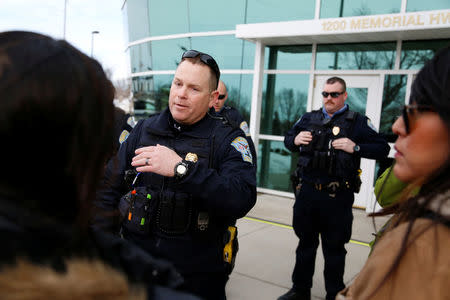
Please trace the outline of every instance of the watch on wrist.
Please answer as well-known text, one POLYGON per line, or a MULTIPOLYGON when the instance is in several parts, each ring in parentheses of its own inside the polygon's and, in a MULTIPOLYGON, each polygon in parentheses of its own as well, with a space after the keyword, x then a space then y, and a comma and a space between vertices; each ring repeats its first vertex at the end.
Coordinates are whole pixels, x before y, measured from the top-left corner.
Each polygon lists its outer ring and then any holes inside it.
POLYGON ((355 153, 356 152, 359 152, 360 150, 360 146, 359 145, 355 145, 353 149, 355 153))
POLYGON ((185 162, 187 161, 182 160, 182 161, 176 164, 174 170, 175 177, 180 178, 184 177, 188 172, 188 164, 185 162))

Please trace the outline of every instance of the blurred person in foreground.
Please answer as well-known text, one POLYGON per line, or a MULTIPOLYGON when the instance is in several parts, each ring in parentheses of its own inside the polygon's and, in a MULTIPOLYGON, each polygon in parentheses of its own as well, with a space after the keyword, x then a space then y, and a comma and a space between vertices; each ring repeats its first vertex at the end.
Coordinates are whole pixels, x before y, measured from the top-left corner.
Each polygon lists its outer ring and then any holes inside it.
POLYGON ((236 231, 230 228, 254 206, 256 199, 256 173, 252 147, 241 130, 233 127, 216 115, 212 107, 219 94, 217 90, 220 73, 217 63, 210 55, 194 50, 188 50, 182 54, 171 85, 168 108, 157 114, 138 122, 126 140, 121 146, 117 155, 118 167, 116 169, 114 159, 109 162, 104 180, 105 186, 99 191, 96 205, 104 212, 96 217, 96 226, 112 231, 120 230, 125 239, 132 241, 150 253, 173 262, 185 279, 184 290, 211 300, 226 299, 225 287, 236 252, 233 248, 236 231), (108 212, 114 212, 118 207, 121 214, 118 221, 108 217, 108 212))
POLYGON ((399 136, 395 144, 395 163, 393 171, 398 179, 409 184, 404 190, 403 197, 374 216, 396 213, 390 224, 375 246, 371 255, 352 285, 340 292, 335 299, 450 299, 450 257, 449 253, 450 245, 450 92, 450 48, 448 47, 438 52, 419 72, 411 88, 410 104, 405 106, 402 114, 392 126, 393 132, 399 136))
POLYGON ((107 159, 114 150, 114 117, 113 102, 114 88, 97 61, 85 55, 63 40, 55 40, 47 36, 30 32, 13 31, 0 33, 0 138, 3 142, 0 158, 2 167, 0 174, 0 237, 3 242, 0 249, 0 299, 198 299, 175 292, 171 288, 181 284, 181 278, 170 263, 156 260, 135 246, 114 236, 90 229, 89 224, 93 199, 107 159))

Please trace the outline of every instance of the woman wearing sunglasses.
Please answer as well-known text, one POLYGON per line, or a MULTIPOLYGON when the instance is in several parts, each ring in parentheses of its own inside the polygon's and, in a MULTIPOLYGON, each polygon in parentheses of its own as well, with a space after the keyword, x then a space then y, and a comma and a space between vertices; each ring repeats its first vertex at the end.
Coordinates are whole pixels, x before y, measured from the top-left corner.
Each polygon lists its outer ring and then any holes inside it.
POLYGON ((405 189, 399 201, 374 215, 395 214, 391 224, 373 250, 373 252, 352 285, 339 293, 337 299, 450 299, 450 252, 450 158, 449 154, 450 144, 450 48, 447 47, 435 55, 418 73, 411 90, 410 105, 405 106, 402 116, 393 124, 392 129, 398 136, 395 146, 396 153, 395 158, 394 173, 398 179, 409 184, 405 189), (411 196, 418 186, 422 187, 417 195, 411 196))

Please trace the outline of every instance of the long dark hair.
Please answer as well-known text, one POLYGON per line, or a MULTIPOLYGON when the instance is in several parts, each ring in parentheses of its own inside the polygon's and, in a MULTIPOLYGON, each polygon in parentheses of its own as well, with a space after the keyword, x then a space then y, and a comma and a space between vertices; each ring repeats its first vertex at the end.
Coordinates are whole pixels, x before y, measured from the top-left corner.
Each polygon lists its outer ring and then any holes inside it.
MULTIPOLYGON (((380 285, 384 284, 399 265, 402 258, 406 252, 407 248, 411 241, 410 236, 415 220, 422 217, 428 217, 434 221, 420 233, 411 238, 417 239, 419 235, 432 227, 443 223, 448 225, 448 217, 440 213, 442 209, 450 201, 449 197, 445 198, 439 203, 436 210, 430 211, 430 204, 438 195, 442 195, 450 190, 450 152, 447 157, 447 161, 436 170, 429 177, 420 179, 411 183, 405 190, 403 194, 403 198, 399 201, 377 213, 372 214, 373 216, 388 215, 394 213, 395 215, 390 225, 390 229, 394 228, 402 223, 407 223, 407 228, 395 260, 380 285), (418 194, 414 196, 409 196, 414 188, 420 186, 420 190, 418 194)), ((417 75, 413 83, 411 90, 410 102, 419 104, 432 106, 446 125, 450 136, 450 47, 446 47, 435 54, 431 60, 427 62, 417 75)))
POLYGON ((0 161, 2 168, 0 175, 0 193, 26 209, 68 224, 76 224, 82 228, 87 228, 92 201, 95 196, 95 191, 104 169, 105 161, 113 149, 113 107, 114 89, 99 63, 81 52, 63 40, 56 40, 47 36, 30 32, 13 31, 0 33, 0 139, 2 143, 0 161))

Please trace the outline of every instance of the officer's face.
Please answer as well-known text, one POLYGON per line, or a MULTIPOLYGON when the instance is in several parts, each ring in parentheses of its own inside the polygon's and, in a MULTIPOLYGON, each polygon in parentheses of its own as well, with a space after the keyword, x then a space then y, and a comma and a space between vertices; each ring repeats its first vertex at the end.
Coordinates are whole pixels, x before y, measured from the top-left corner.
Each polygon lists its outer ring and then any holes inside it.
POLYGON ((188 125, 196 123, 204 117, 210 107, 212 107, 214 101, 218 96, 218 91, 210 91, 210 71, 208 66, 201 63, 194 64, 187 60, 185 60, 179 64, 177 69, 171 86, 169 98, 169 109, 174 119, 179 123, 188 125))
POLYGON ((418 112, 408 115, 410 127, 407 134, 403 117, 399 117, 393 125, 392 130, 398 137, 394 147, 396 151, 395 157, 396 163, 394 166, 394 173, 402 182, 411 182, 422 178, 426 178, 432 174, 449 159, 450 144, 449 131, 445 124, 436 112, 418 112))
POLYGON ((228 96, 226 88, 223 82, 219 81, 218 88, 219 93, 219 97, 214 101, 213 106, 216 112, 219 112, 222 108, 223 107, 228 96))
POLYGON ((338 92, 343 94, 339 94, 336 98, 333 98, 330 93, 327 97, 323 97, 323 104, 328 114, 331 115, 333 114, 343 107, 347 98, 347 92, 341 93, 343 92, 343 88, 341 84, 338 82, 336 82, 332 84, 325 84, 323 88, 323 92, 332 93, 338 92))

